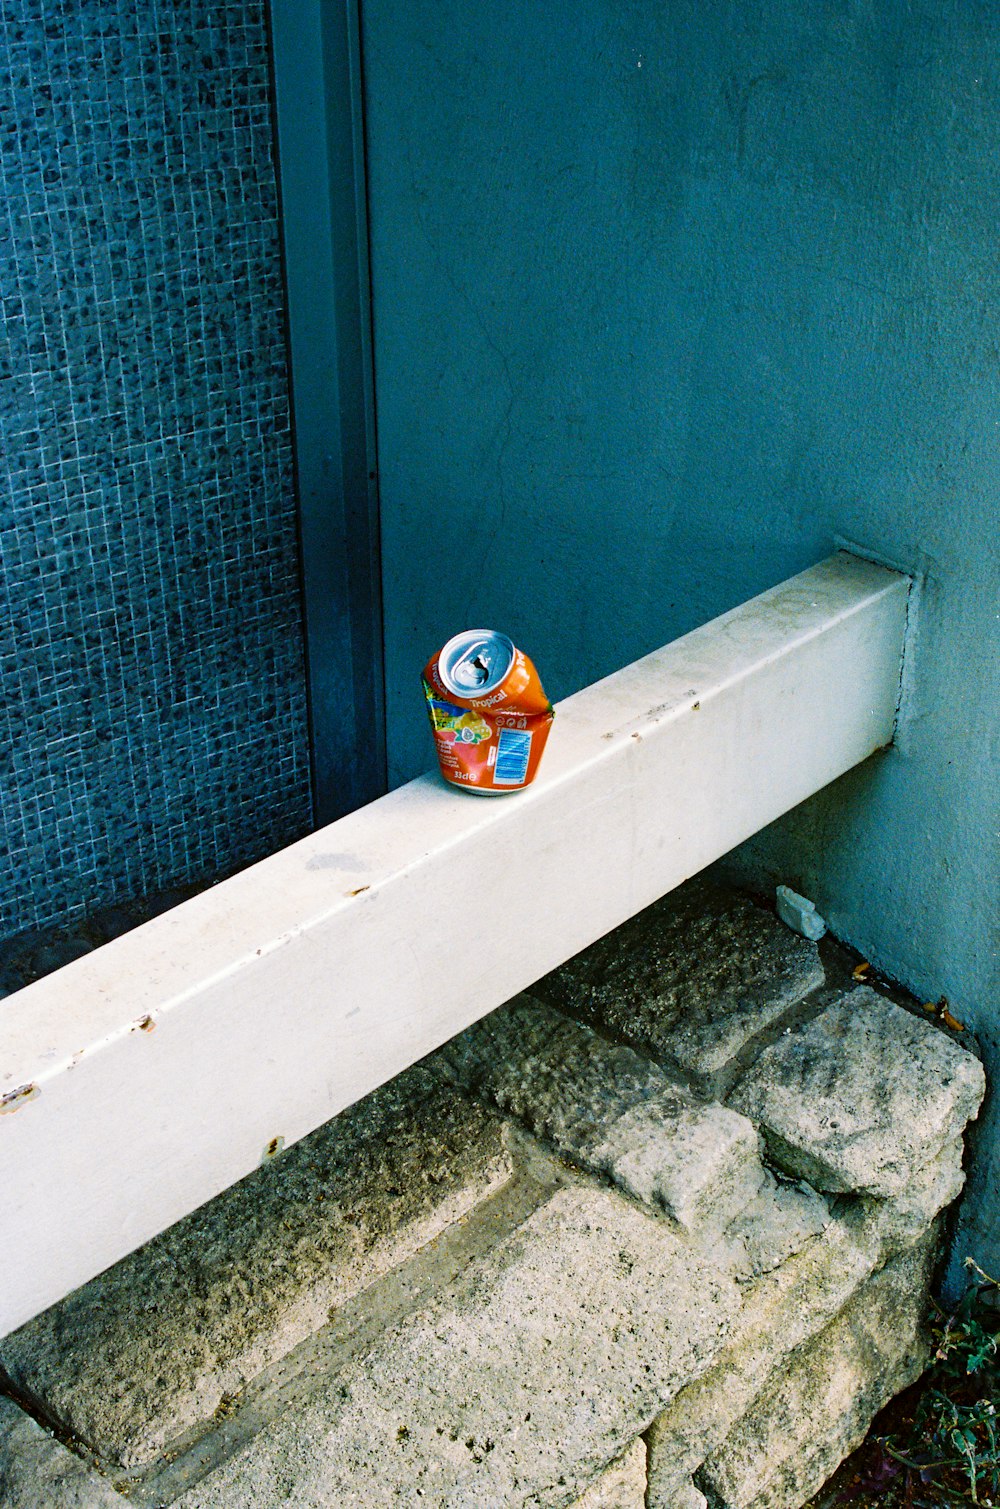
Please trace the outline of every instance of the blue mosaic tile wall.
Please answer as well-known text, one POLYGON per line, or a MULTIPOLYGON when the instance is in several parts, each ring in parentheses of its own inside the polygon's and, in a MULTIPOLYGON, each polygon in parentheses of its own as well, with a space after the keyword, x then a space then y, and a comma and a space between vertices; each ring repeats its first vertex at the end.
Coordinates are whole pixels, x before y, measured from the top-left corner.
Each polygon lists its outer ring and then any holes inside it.
POLYGON ((0 936, 87 913, 99 906, 227 872, 302 834, 311 823, 305 690, 275 176, 272 152, 265 0, 0 0, 0 854, 0 936))

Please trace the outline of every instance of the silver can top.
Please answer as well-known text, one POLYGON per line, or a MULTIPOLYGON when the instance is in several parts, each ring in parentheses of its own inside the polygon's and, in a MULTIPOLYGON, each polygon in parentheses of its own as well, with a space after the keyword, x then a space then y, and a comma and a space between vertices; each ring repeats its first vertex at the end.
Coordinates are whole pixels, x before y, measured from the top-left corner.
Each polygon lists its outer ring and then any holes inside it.
POLYGON ((453 695, 467 699, 473 699, 485 696, 501 684, 506 677, 514 661, 515 649, 511 640, 505 635, 489 629, 474 629, 461 632, 447 642, 438 656, 438 672, 444 685, 453 695))

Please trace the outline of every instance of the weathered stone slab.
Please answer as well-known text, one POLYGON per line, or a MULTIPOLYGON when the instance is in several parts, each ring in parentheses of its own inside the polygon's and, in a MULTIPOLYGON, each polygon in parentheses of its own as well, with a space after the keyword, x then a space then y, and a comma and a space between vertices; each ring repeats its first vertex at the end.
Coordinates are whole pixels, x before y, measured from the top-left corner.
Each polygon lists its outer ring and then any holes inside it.
POLYGON ((833 1323, 794 1356, 698 1474, 698 1481, 719 1509, 799 1509, 864 1437, 872 1418, 893 1396, 919 1376, 930 1357, 924 1326, 935 1244, 925 1239, 918 1247, 897 1258, 869 1280, 833 1323))
POLYGON ((644 1442, 639 1439, 593 1483, 574 1505, 572 1509, 645 1509, 646 1483, 646 1451, 644 1442))
POLYGON ((733 1318, 730 1336, 712 1367, 682 1390, 658 1418, 646 1438, 649 1449, 648 1509, 674 1509, 693 1473, 718 1448, 782 1366, 784 1358, 822 1331, 853 1297, 881 1261, 882 1245, 872 1223, 831 1220, 826 1229, 773 1271, 744 1286, 740 1311, 733 1318))
POLYGON ((758 1195, 739 1214, 726 1230, 725 1237, 731 1260, 742 1274, 758 1276, 770 1272, 824 1231, 831 1222, 830 1212, 824 1199, 806 1185, 790 1185, 777 1181, 769 1172, 758 1195))
POLYGON ((839 998, 811 1021, 793 1028, 765 1050, 732 1095, 730 1103, 760 1125, 775 1162, 824 1191, 862 1191, 884 1198, 904 1195, 914 1176, 960 1136, 967 1121, 976 1115, 986 1087, 981 1063, 939 1030, 862 985, 839 998))
POLYGON ((703 1372, 722 1344, 739 1299, 734 1281, 663 1222, 650 1218, 612 1192, 578 1187, 560 1191, 424 1309, 395 1326, 292 1415, 283 1416, 177 1501, 188 1509, 229 1509, 236 1503, 271 1509, 288 1504, 360 1509, 424 1502, 440 1509, 571 1505, 610 1461, 637 1437, 681 1384, 703 1372))
POLYGON ((946 1145, 931 1163, 917 1171, 905 1191, 889 1200, 863 1196, 862 1205, 868 1219, 880 1235, 886 1257, 913 1245, 927 1231, 938 1214, 958 1198, 966 1179, 962 1163, 964 1148, 960 1139, 946 1145))
POLYGON ((127 1502, 101 1476, 45 1431, 10 1399, 0 1397, 0 1509, 128 1509, 127 1502))
POLYGON ((676 1063, 690 1075, 699 1089, 715 1094, 727 1086, 738 1064, 803 997, 823 983, 824 973, 815 943, 794 935, 771 914, 743 897, 700 878, 671 893, 544 978, 532 991, 555 1005, 604 1026, 660 1061, 676 1063))
POLYGON ((524 994, 458 1036, 435 1056, 435 1064, 468 1090, 490 1100, 583 1167, 604 1175, 645 1204, 665 1211, 688 1230, 717 1234, 758 1195, 764 1182, 757 1132, 747 1119, 715 1103, 705 1104, 650 1059, 608 1040, 529 995, 524 994))
POLYGON ((651 1498, 647 1498, 645 1509, 708 1509, 708 1502, 703 1493, 691 1482, 686 1481, 677 1485, 673 1490, 668 1504, 664 1501, 657 1500, 655 1504, 651 1498))
POLYGON ((211 1415, 226 1399, 325 1323, 331 1310, 393 1268, 506 1182, 512 1170, 501 1121, 417 1065, 0 1343, 0 1360, 11 1375, 107 1463, 130 1468, 148 1463, 174 1438, 211 1415))

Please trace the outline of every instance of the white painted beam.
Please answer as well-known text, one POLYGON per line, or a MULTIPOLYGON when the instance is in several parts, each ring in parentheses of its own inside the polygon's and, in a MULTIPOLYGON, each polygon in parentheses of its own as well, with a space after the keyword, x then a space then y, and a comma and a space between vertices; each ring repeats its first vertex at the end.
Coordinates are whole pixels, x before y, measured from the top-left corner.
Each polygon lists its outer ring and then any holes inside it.
POLYGON ((539 777, 526 792, 483 801, 423 776, 0 1003, 0 1335, 12 1329, 256 1167, 275 1138, 291 1144, 891 740, 898 693, 908 581, 887 570, 841 553, 561 703, 539 777))

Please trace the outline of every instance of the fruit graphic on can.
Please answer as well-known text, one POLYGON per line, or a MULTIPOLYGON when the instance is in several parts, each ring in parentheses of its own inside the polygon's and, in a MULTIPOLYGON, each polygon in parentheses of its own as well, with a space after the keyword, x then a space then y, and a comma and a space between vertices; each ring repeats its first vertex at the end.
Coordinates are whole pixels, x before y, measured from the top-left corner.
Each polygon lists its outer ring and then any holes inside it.
POLYGON ((422 680, 442 776, 448 782, 480 795, 495 795, 522 789, 534 779, 554 715, 532 661, 505 635, 489 629, 473 629, 453 636, 425 667, 422 680))

